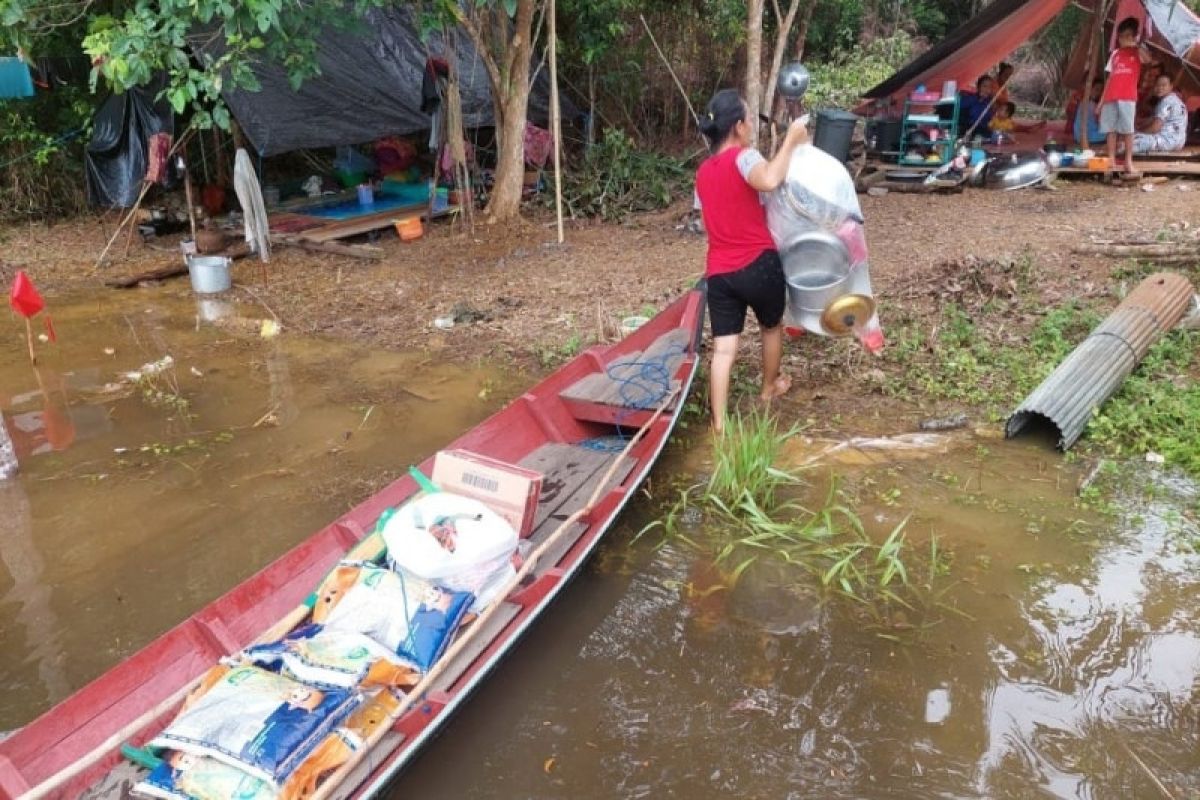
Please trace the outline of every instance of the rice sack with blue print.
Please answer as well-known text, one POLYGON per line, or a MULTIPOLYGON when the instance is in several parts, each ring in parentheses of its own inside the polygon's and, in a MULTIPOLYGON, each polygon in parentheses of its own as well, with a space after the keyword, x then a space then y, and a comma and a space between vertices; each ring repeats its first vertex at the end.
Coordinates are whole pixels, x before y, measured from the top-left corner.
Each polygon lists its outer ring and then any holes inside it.
POLYGON ((323 625, 327 631, 347 631, 365 635, 423 671, 428 670, 444 651, 472 602, 473 596, 468 592, 454 591, 427 580, 404 574, 371 563, 341 562, 322 583, 312 615, 313 622, 323 625))
POLYGON ((518 533, 503 517, 478 500, 447 492, 438 492, 423 496, 406 504, 388 519, 382 529, 388 561, 395 570, 455 591, 470 592, 475 599, 471 610, 479 614, 516 575, 511 560, 519 541, 518 533))
POLYGON ((136 794, 168 800, 300 800, 313 794, 321 778, 346 763, 353 754, 365 746, 362 738, 347 729, 339 728, 326 736, 319 746, 312 751, 277 791, 270 783, 208 756, 199 756, 177 751, 166 751, 161 763, 133 788, 136 794))
POLYGON ((198 756, 208 756, 237 768, 278 788, 331 731, 353 710, 361 698, 357 693, 348 690, 318 689, 281 675, 250 665, 233 667, 218 666, 211 669, 171 725, 148 743, 150 747, 171 749, 198 756))
POLYGON ((279 669, 284 674, 309 685, 334 688, 411 687, 419 681, 421 673, 417 666, 401 658, 393 651, 363 633, 348 630, 330 629, 316 623, 299 627, 277 642, 249 647, 242 655, 258 664, 279 669))

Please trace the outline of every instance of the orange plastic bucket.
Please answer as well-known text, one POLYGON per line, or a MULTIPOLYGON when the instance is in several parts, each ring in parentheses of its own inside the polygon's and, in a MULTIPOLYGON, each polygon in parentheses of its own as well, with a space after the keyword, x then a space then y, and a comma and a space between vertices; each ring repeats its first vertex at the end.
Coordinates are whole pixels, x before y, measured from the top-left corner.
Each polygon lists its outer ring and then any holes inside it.
POLYGON ((402 241, 409 242, 414 241, 422 237, 423 233, 423 226, 420 217, 413 217, 408 219, 398 220, 394 223, 398 234, 402 241))

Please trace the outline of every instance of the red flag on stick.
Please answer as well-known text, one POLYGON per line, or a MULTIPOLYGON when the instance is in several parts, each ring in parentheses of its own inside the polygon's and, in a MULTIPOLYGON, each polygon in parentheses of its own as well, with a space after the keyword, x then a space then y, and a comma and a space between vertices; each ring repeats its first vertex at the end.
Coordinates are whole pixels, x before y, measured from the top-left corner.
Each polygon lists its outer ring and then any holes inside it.
POLYGON ((45 306, 44 300, 24 271, 17 271, 10 293, 10 304, 17 313, 28 319, 39 313, 45 306))
MULTIPOLYGON (((43 299, 25 272, 17 271, 10 293, 10 303, 13 309, 24 318, 27 336, 27 344, 31 363, 37 365, 33 339, 32 327, 30 322, 31 318, 43 310, 45 306, 43 299)), ((46 321, 48 339, 57 340, 48 315, 46 321)))

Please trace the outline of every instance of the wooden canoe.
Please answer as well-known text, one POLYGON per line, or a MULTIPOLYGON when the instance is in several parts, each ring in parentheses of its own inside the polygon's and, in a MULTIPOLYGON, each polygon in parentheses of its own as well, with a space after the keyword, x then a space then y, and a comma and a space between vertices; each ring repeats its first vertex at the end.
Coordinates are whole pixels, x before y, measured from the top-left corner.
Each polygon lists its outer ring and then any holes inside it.
MULTIPOLYGON (((517 641, 580 568, 654 465, 679 417, 696 374, 704 311, 704 290, 693 289, 619 343, 585 351, 503 409, 447 446, 536 470, 545 475, 530 540, 531 557, 505 596, 466 628, 414 693, 379 717, 363 756, 324 781, 316 798, 367 798, 380 793, 517 641), (649 362, 655 369, 641 371, 640 381, 658 375, 663 387, 657 396, 630 397, 628 373, 649 362), (595 446, 601 440, 611 445, 619 432, 625 449, 595 446)), ((254 642, 277 638, 306 619, 305 601, 326 573, 351 550, 364 547, 382 511, 403 503, 421 490, 411 477, 402 477, 0 743, 0 800, 59 797, 119 800, 146 772, 121 756, 122 745, 140 747, 170 722, 187 693, 210 666, 254 642)), ((434 463, 432 456, 418 467, 428 476, 434 463)))

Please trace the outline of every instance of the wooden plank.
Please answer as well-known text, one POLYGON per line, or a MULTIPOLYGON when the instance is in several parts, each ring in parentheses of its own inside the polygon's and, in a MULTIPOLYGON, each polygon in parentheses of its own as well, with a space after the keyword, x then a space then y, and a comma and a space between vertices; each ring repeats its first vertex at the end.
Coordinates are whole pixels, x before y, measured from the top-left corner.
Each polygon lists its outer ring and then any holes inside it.
POLYGON ((548 443, 534 451, 520 462, 520 466, 540 472, 544 475, 542 488, 534 523, 534 531, 571 496, 580 484, 608 465, 613 454, 590 450, 575 445, 559 443, 548 443))
POLYGON ((188 268, 185 262, 184 264, 175 264, 157 269, 145 271, 136 275, 108 279, 104 281, 106 287, 121 289, 133 288, 144 282, 151 281, 160 281, 188 274, 188 268))
MULTIPOLYGON (((1145 175, 1186 176, 1200 176, 1200 163, 1179 161, 1146 161, 1138 160, 1136 164, 1138 171, 1145 175)), ((1085 167, 1070 166, 1059 169, 1057 174, 1074 175, 1091 175, 1103 177, 1107 175, 1107 171, 1097 170, 1090 170, 1085 167)))
MULTIPOLYGON (((498 600, 502 606, 485 622, 483 630, 479 631, 444 670, 430 688, 430 692, 441 691, 450 692, 453 686, 471 665, 494 641, 500 633, 522 610, 522 606, 498 600)), ((460 631, 460 636, 474 626, 468 626, 460 631)))

